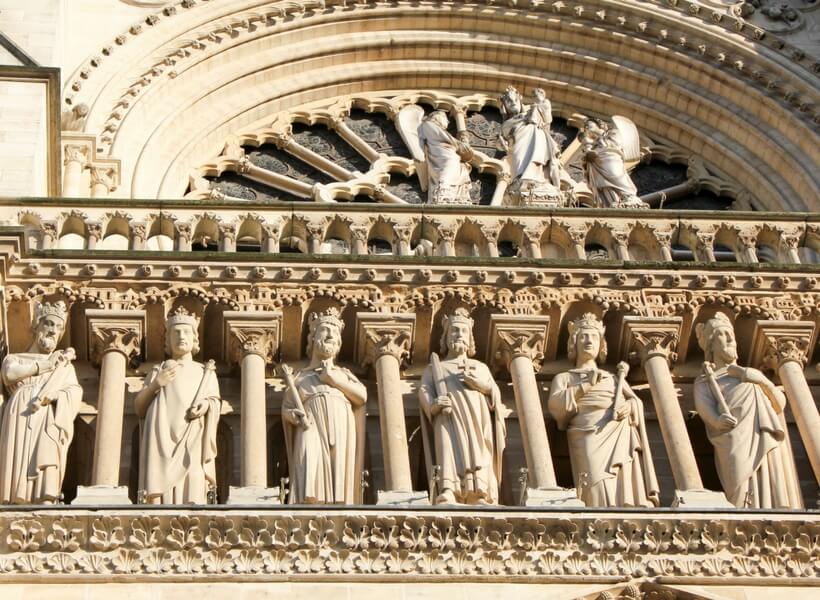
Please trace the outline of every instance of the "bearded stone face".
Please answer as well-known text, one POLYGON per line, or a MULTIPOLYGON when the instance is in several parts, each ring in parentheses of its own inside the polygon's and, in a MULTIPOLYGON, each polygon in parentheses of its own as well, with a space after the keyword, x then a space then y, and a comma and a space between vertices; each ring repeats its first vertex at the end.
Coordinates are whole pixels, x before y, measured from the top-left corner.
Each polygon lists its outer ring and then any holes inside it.
POLYGON ((341 332, 338 327, 328 323, 319 324, 313 334, 313 352, 322 359, 335 358, 338 354, 341 348, 341 332))
POLYGON ((720 327, 712 333, 711 339, 712 353, 713 360, 719 360, 725 363, 730 364, 736 361, 738 357, 735 335, 732 329, 728 327, 720 327))
POLYGON ((63 332, 64 322, 60 319, 51 315, 47 315, 38 321, 35 331, 35 339, 37 346, 41 352, 49 354, 55 350, 63 332))
POLYGON ((469 324, 456 321, 449 325, 447 333, 447 346, 454 354, 463 354, 469 352, 471 331, 469 324))

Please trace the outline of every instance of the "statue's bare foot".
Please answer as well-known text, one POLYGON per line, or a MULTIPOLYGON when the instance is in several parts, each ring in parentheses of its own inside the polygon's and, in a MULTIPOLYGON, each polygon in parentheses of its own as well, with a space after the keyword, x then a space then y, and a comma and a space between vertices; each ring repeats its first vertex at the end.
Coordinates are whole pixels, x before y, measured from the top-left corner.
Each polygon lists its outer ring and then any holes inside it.
POLYGON ((448 489, 444 491, 436 497, 435 502, 436 505, 441 504, 457 504, 453 491, 448 489))
POLYGON ((489 501, 482 497, 479 497, 475 502, 476 505, 490 505, 491 503, 489 501))

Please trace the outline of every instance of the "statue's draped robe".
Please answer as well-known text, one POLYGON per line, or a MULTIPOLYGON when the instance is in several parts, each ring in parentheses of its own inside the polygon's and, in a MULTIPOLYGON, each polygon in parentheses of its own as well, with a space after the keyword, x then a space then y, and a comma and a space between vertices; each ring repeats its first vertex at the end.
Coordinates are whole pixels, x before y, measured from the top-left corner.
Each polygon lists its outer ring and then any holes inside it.
MULTIPOLYGON (((364 440, 364 407, 353 407, 341 390, 320 381, 318 371, 305 369, 296 377, 296 386, 300 394, 305 412, 311 425, 308 430, 283 419, 289 466, 289 503, 335 503, 352 504, 357 502, 364 440)), ((297 408, 287 393, 283 405, 283 411, 297 408)), ((336 367, 352 381, 358 381, 350 371, 342 367, 336 367)))
POLYGON ((451 399, 452 413, 446 414, 442 411, 433 417, 432 406, 438 396, 433 379, 432 369, 429 365, 424 373, 419 393, 428 475, 432 477, 432 465, 441 466, 439 492, 448 489, 453 491, 458 502, 473 503, 480 498, 491 503, 498 503, 502 469, 502 459, 505 446, 506 428, 504 418, 507 412, 501 401, 500 392, 485 364, 468 358, 466 364, 475 367, 478 379, 492 382, 491 392, 488 396, 466 386, 460 379, 460 359, 442 360, 441 365, 447 392, 451 399))
POLYGON ((601 379, 579 396, 582 369, 573 369, 555 376, 550 389, 549 412, 556 419, 558 428, 567 432, 574 482, 581 491, 581 498, 587 506, 600 507, 627 506, 657 506, 659 490, 649 447, 642 404, 624 383, 624 400, 630 407, 629 415, 621 420, 614 419, 614 396, 616 381, 612 374, 598 369, 601 379))
POLYGON ((25 504, 57 501, 60 496, 68 449, 74 434, 74 422, 79 410, 82 394, 73 365, 65 364, 51 372, 27 377, 12 383, 8 378, 9 367, 47 358, 45 354, 19 353, 7 356, 3 361, 2 370, 3 381, 10 396, 5 408, 0 429, 0 503, 25 504), (47 383, 49 390, 58 390, 56 401, 47 406, 40 406, 40 392, 47 383))
POLYGON ((602 206, 611 206, 623 201, 635 201, 637 197, 637 189, 626 171, 623 149, 617 129, 607 129, 592 145, 585 159, 587 182, 594 196, 601 201, 602 206))
MULTIPOLYGON (((149 502, 158 500, 164 504, 206 504, 208 489, 216 486, 217 429, 221 405, 217 379, 214 371, 196 361, 178 362, 181 367, 175 378, 161 389, 147 407, 142 424, 142 438, 140 458, 140 487, 149 502), (198 396, 209 404, 204 416, 188 421, 185 415, 198 396)), ((164 365, 156 365, 145 379, 145 386, 150 385, 164 365)))
POLYGON ((470 182, 469 174, 470 170, 460 156, 459 149, 464 145, 457 140, 447 131, 431 121, 424 120, 419 127, 419 140, 424 151, 427 164, 429 194, 434 194, 440 186, 444 189, 469 186, 470 182))
POLYGON ((737 425, 725 433, 718 429, 720 415, 717 403, 704 374, 696 379, 694 391, 696 409, 705 423, 707 435, 714 447, 718 475, 728 500, 737 507, 772 508, 803 508, 802 501, 793 461, 787 442, 785 424, 760 385, 749 382, 743 382, 732 376, 723 368, 715 372, 716 380, 731 414, 737 421, 737 425))

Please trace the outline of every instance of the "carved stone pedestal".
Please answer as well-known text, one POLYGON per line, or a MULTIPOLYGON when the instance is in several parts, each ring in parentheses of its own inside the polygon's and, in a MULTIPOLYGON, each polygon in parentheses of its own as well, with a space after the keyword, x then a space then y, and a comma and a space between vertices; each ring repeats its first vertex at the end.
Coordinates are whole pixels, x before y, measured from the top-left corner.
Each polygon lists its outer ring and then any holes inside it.
POLYGON ((430 506, 429 493, 421 491, 387 491, 379 490, 377 493, 377 504, 389 506, 430 506))
POLYGON ((71 503, 72 505, 87 506, 112 505, 128 505, 132 504, 129 495, 127 486, 94 485, 90 486, 78 486, 77 491, 77 495, 71 503))
POLYGON ((585 503, 577 497, 577 493, 575 489, 565 489, 561 488, 551 489, 539 489, 527 488, 527 492, 525 506, 530 507, 557 507, 564 508, 585 507, 585 503))
POLYGON ((267 488, 260 486, 230 486, 226 505, 257 505, 261 504, 268 505, 280 505, 280 487, 267 488))
POLYGON ((729 502, 723 492, 701 489, 703 490, 675 490, 675 499, 672 504, 672 508, 698 510, 706 508, 727 509, 735 509, 734 505, 729 502))

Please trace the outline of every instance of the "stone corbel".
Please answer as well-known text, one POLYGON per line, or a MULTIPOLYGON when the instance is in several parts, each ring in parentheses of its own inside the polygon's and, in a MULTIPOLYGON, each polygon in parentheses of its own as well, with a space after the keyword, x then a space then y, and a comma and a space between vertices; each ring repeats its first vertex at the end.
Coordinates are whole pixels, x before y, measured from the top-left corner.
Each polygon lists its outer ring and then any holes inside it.
POLYGON ((804 369, 816 340, 816 332, 815 323, 808 321, 758 321, 755 326, 750 363, 775 372, 783 386, 790 406, 817 481, 820 481, 820 416, 813 396, 806 380, 804 369))
POLYGON ((267 488, 266 365, 273 361, 279 346, 282 315, 277 312, 258 312, 225 311, 223 315, 224 329, 224 357, 229 364, 239 364, 241 371, 240 487, 230 486, 228 504, 278 503, 279 488, 267 488))
POLYGON ((548 316, 534 315, 492 315, 488 362, 497 370, 509 370, 513 385, 519 424, 523 441, 528 472, 525 506, 583 506, 573 490, 565 490, 558 487, 544 420, 544 412, 539 393, 535 373, 540 369, 545 353, 550 321, 548 316))
POLYGON ((410 358, 415 329, 415 314, 367 313, 356 313, 355 357, 358 363, 365 366, 372 365, 376 375, 377 383, 382 447, 385 472, 385 490, 378 490, 377 503, 393 505, 424 504, 429 502, 427 493, 413 491, 402 393, 401 364, 410 358))
POLYGON ((92 363, 100 367, 99 391, 97 407, 98 411, 96 427, 91 487, 80 486, 73 504, 130 504, 127 486, 119 486, 119 477, 125 398, 126 370, 129 362, 140 354, 146 330, 146 312, 141 310, 120 311, 95 309, 87 309, 86 314, 88 330, 88 356, 92 363))

